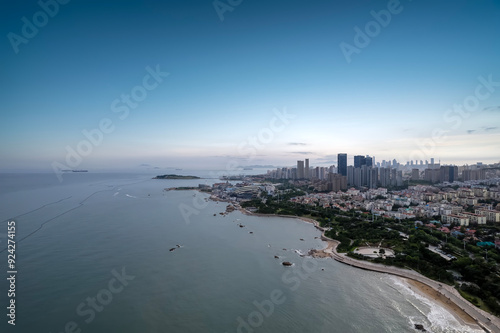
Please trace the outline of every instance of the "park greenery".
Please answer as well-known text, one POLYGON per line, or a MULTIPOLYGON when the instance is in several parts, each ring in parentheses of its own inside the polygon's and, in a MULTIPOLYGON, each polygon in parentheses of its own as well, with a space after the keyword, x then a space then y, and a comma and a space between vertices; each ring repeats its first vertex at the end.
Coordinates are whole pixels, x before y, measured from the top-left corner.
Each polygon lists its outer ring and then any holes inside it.
MULTIPOLYGON (((327 230, 325 235, 340 242, 336 250, 356 259, 367 260, 382 264, 412 269, 430 278, 456 287, 464 297, 477 306, 496 315, 500 315, 500 278, 498 266, 500 262, 500 251, 493 246, 481 247, 465 235, 465 227, 460 228, 461 233, 454 237, 441 231, 437 228, 425 226, 431 219, 420 219, 424 223, 416 223, 415 219, 401 221, 372 215, 366 211, 342 211, 336 208, 324 208, 318 205, 307 205, 294 202, 289 200, 305 193, 285 182, 279 188, 281 194, 272 196, 263 193, 259 198, 244 202, 242 207, 255 207, 258 213, 287 215, 308 217, 316 220, 327 230), (354 252, 359 246, 375 246, 383 248, 389 248, 394 252, 394 256, 381 256, 370 258, 354 252)), ((475 226, 477 236, 483 241, 493 242, 495 234, 500 231, 500 227, 495 225, 475 226)))

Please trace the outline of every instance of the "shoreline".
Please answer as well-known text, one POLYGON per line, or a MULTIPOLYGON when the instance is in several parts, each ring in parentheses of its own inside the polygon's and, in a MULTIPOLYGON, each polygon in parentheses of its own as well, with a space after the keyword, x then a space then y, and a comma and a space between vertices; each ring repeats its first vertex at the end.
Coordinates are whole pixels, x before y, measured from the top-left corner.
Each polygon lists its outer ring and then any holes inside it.
POLYGON ((336 249, 340 242, 325 236, 325 229, 319 226, 319 222, 309 218, 289 215, 271 214, 253 213, 245 209, 235 202, 220 199, 212 195, 209 198, 214 201, 222 201, 232 205, 244 215, 263 217, 277 217, 298 219, 307 223, 313 224, 315 228, 321 231, 321 240, 327 243, 326 247, 322 249, 316 249, 310 250, 308 254, 315 258, 330 258, 347 265, 358 268, 392 275, 403 279, 408 285, 412 285, 419 294, 449 311, 453 316, 457 320, 464 325, 477 329, 482 329, 486 332, 500 333, 500 318, 499 318, 476 307, 463 298, 457 290, 453 287, 428 278, 412 270, 368 262, 364 262, 349 257, 342 253, 338 253, 336 249))
POLYGON ((402 278, 408 285, 408 287, 416 293, 434 302, 450 312, 462 325, 466 325, 473 326, 478 329, 480 329, 475 320, 467 313, 459 307, 459 306, 452 302, 443 295, 437 291, 422 283, 411 279, 402 278))
POLYGON ((325 248, 316 250, 315 248, 308 253, 315 258, 331 258, 337 261, 357 268, 389 274, 400 278, 409 285, 409 288, 415 291, 415 292, 440 306, 452 314, 454 318, 462 324, 475 329, 482 329, 486 332, 500 332, 500 320, 499 318, 480 309, 471 304, 462 297, 455 288, 430 279, 416 272, 405 269, 400 269, 394 266, 389 266, 356 260, 348 257, 344 254, 338 253, 335 248, 341 243, 325 236, 325 230, 319 226, 318 222, 312 219, 303 217, 286 215, 254 213, 250 212, 238 205, 238 210, 243 214, 251 216, 268 217, 278 217, 299 219, 304 222, 313 224, 315 228, 321 231, 321 240, 327 243, 325 248))

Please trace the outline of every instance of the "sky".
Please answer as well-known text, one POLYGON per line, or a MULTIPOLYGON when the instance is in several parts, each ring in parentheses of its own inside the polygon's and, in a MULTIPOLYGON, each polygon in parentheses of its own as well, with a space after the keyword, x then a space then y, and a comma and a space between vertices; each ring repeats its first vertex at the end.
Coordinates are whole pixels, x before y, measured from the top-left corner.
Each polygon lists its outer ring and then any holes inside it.
POLYGON ((309 158, 312 166, 336 164, 337 153, 347 153, 351 164, 353 155, 372 155, 378 161, 396 159, 400 162, 434 159, 446 165, 500 162, 500 1, 484 0, 415 1, 333 0, 298 1, 222 0, 124 1, 28 0, 15 2, 0 1, 0 75, 2 102, 0 106, 0 172, 81 169, 137 168, 141 165, 181 168, 229 168, 251 165, 293 166, 297 160, 309 158))

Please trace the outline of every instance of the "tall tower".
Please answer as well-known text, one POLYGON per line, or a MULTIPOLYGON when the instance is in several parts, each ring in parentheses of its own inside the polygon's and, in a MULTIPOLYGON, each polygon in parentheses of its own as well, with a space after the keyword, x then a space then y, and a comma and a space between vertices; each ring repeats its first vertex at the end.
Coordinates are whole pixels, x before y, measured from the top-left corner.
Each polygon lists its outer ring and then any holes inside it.
POLYGON ((309 159, 305 159, 305 163, 304 176, 305 179, 309 179, 310 177, 309 178, 310 173, 309 166, 309 159))
POLYGON ((357 168, 361 168, 361 166, 366 165, 366 160, 364 156, 360 155, 356 155, 355 157, 354 155, 354 167, 357 168))
POLYGON ((368 155, 365 158, 366 163, 367 167, 372 167, 374 166, 373 159, 373 158, 368 155))
POLYGON ((299 161, 301 160, 297 161, 297 179, 303 179, 304 177, 304 161, 299 161))
POLYGON ((338 168, 337 173, 338 173, 344 176, 347 176, 347 154, 345 153, 339 153, 337 163, 338 161, 338 168))

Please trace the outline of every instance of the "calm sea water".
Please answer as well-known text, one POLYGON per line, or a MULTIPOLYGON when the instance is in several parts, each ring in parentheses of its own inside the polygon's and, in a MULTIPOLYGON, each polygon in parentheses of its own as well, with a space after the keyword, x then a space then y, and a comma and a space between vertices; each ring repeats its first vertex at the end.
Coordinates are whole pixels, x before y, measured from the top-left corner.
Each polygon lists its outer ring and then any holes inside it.
MULTIPOLYGON (((325 244, 316 238, 321 234, 311 225, 294 219, 250 217, 237 212, 223 216, 226 205, 205 200, 206 195, 192 191, 164 191, 165 187, 190 186, 219 181, 215 179, 191 180, 151 180, 152 174, 109 174, 76 173, 65 175, 61 184, 53 174, 0 174, 0 251, 6 248, 7 221, 14 220, 17 225, 16 327, 8 326, 6 314, 8 285, 4 278, 0 283, 1 307, 4 312, 0 326, 3 332, 230 332, 414 332, 413 323, 422 323, 429 332, 473 332, 461 325, 444 309, 415 294, 398 278, 345 266, 330 259, 315 259, 299 256, 312 248, 323 248, 325 244), (280 265, 284 260, 295 263, 289 268, 280 265)), ((7 275, 7 251, 0 252, 0 269, 7 275)), ((197 172, 208 177, 209 172, 197 172)))

